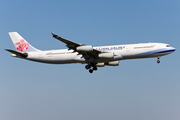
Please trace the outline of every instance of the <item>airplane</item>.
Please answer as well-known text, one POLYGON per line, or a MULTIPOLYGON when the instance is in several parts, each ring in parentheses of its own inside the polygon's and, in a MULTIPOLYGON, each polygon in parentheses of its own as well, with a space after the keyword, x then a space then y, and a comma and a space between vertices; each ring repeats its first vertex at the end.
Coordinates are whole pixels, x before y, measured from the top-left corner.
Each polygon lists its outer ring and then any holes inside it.
POLYGON ((171 53, 175 51, 175 48, 170 46, 169 44, 161 43, 144 43, 134 44, 118 45, 104 46, 94 47, 91 45, 87 45, 74 42, 63 38, 57 35, 52 32, 51 33, 53 37, 62 42, 65 43, 68 48, 69 49, 52 50, 42 51, 37 49, 30 44, 22 37, 16 32, 9 32, 10 37, 15 46, 16 50, 6 49, 5 50, 11 53, 13 57, 15 57, 32 61, 44 63, 55 64, 64 64, 79 63, 86 64, 85 67, 91 74, 92 72, 97 70, 97 67, 112 66, 118 66, 120 60, 133 59, 146 58, 150 58, 157 57, 157 63, 160 63, 160 57, 171 53))

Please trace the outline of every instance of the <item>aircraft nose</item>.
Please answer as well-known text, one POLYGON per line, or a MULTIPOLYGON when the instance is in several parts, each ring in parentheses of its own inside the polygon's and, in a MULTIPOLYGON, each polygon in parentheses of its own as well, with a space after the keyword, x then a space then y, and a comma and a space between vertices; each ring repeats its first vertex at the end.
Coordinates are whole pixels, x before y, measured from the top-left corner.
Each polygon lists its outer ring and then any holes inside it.
POLYGON ((171 51, 174 52, 176 49, 173 47, 171 47, 171 51))

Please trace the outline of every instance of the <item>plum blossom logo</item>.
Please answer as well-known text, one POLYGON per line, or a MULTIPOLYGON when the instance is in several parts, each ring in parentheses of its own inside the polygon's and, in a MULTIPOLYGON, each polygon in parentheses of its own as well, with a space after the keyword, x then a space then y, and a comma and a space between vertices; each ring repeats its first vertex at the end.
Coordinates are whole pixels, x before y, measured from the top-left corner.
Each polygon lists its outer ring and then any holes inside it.
POLYGON ((29 45, 29 43, 28 43, 24 40, 22 38, 22 41, 21 39, 19 43, 18 41, 15 45, 18 51, 22 51, 20 52, 27 50, 29 45))

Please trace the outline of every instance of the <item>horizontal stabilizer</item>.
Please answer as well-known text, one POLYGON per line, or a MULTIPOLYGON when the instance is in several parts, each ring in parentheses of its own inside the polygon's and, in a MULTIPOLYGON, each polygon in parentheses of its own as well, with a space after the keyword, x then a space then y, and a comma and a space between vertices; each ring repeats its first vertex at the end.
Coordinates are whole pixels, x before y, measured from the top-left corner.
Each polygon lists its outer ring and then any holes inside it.
POLYGON ((8 49, 4 49, 7 51, 16 55, 24 58, 28 57, 28 54, 26 53, 22 53, 12 50, 8 49))

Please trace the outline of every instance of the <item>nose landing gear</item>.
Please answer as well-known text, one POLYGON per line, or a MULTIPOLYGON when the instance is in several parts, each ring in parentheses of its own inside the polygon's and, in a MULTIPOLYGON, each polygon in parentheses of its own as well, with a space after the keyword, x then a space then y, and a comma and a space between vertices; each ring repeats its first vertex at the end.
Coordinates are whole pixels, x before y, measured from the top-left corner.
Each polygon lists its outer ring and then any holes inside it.
POLYGON ((157 63, 160 63, 160 59, 159 61, 160 57, 159 55, 158 58, 157 63))

